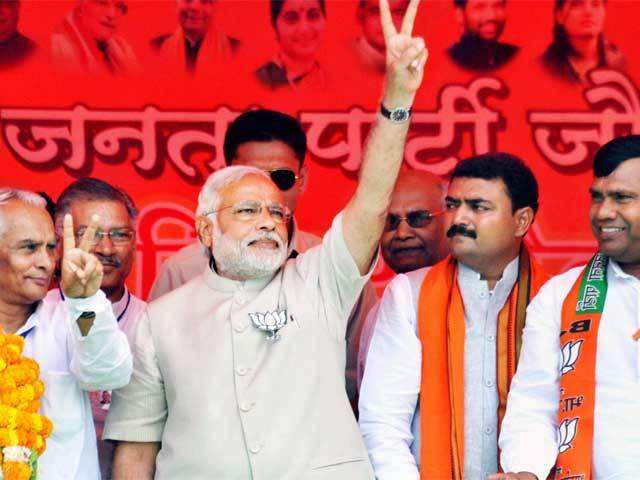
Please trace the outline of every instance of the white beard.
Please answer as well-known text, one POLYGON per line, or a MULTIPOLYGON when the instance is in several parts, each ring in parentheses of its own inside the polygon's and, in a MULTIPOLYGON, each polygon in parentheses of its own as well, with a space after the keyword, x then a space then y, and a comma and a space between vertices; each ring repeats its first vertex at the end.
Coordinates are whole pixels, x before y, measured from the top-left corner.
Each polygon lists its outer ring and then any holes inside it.
POLYGON ((215 260, 218 271, 226 277, 243 280, 260 278, 273 275, 284 263, 287 257, 287 251, 286 244, 276 232, 261 232, 237 241, 225 234, 216 235, 212 249, 212 254, 215 260), (250 243, 263 239, 272 240, 277 243, 277 249, 272 249, 249 246, 250 243))

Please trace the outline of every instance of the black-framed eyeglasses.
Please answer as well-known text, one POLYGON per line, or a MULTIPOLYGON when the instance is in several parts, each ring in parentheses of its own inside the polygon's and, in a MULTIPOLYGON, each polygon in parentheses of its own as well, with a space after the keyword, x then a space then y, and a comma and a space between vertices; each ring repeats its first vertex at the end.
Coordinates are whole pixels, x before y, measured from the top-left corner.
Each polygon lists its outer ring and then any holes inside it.
POLYGON ((288 191, 294 186, 296 181, 300 178, 293 170, 281 168, 267 171, 271 179, 275 184, 281 191, 288 191))
POLYGON ((441 215, 444 211, 433 212, 433 213, 427 210, 416 210, 409 212, 406 216, 402 216, 394 214, 388 214, 386 218, 385 227, 384 226, 385 231, 395 231, 399 226, 401 221, 406 221, 411 228, 423 228, 430 224, 436 216, 441 215))

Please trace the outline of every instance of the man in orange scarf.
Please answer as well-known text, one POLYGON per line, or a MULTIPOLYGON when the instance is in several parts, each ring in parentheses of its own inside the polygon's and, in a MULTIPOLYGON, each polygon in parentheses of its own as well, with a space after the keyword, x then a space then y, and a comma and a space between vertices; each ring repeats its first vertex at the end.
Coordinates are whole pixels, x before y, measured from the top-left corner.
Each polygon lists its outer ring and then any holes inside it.
POLYGON ((640 134, 613 139, 599 150, 593 162, 594 180, 590 188, 591 200, 589 212, 592 230, 598 243, 598 252, 586 266, 575 268, 550 280, 529 307, 520 367, 514 381, 500 439, 501 463, 505 472, 520 472, 494 475, 493 479, 544 480, 551 473, 557 480, 634 479, 640 477, 640 366, 639 360, 640 276, 640 134))
POLYGON ((477 156, 460 162, 454 170, 446 199, 445 225, 452 256, 430 268, 399 275, 389 284, 382 300, 365 370, 360 399, 360 426, 378 479, 483 479, 498 468, 497 436, 511 378, 515 371, 526 306, 546 277, 528 254, 522 240, 533 223, 538 206, 538 186, 532 171, 517 157, 503 153, 477 156))
POLYGON ((216 0, 177 0, 178 19, 179 27, 172 33, 162 35, 152 39, 151 44, 154 51, 158 54, 162 67, 175 71, 185 71, 191 74, 206 72, 210 74, 219 73, 237 52, 240 42, 236 39, 227 36, 215 24, 213 17, 216 0))

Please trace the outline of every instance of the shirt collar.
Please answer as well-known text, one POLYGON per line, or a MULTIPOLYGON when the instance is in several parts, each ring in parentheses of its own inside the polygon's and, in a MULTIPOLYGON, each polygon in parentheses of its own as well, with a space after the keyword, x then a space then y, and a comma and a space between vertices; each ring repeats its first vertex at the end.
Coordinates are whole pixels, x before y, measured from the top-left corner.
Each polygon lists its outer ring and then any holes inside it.
POLYGON ((118 320, 124 314, 130 302, 130 293, 125 285, 123 296, 117 301, 112 303, 112 307, 114 315, 118 320))
MULTIPOLYGON (((517 279, 519 263, 519 256, 516 256, 506 267, 503 272, 501 277, 496 284, 494 290, 506 288, 507 292, 511 290, 517 279)), ((481 279, 481 274, 470 267, 458 261, 458 275, 464 282, 487 282, 481 279)))
POLYGON ((27 320, 15 333, 16 334, 26 338, 29 333, 35 328, 39 326, 40 320, 40 314, 42 310, 44 302, 42 301, 43 300, 39 301, 35 311, 29 316, 27 320))
POLYGON ((611 258, 609 260, 609 268, 608 272, 609 274, 613 273, 615 277, 626 280, 640 281, 636 277, 627 273, 623 271, 619 264, 611 258))

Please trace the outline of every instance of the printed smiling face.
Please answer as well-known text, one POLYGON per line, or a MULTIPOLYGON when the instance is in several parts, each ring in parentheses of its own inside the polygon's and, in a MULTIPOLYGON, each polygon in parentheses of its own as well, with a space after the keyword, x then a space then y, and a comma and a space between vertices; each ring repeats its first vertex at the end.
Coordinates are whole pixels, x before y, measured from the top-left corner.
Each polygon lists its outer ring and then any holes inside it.
POLYGON ((316 56, 322 42, 326 25, 326 20, 320 4, 317 0, 285 0, 274 26, 277 34, 277 38, 283 53, 288 57, 300 61, 306 61, 313 60, 316 56))
POLYGON ((486 41, 497 41, 503 32, 506 20, 506 0, 468 0, 463 7, 457 7, 456 10, 458 21, 463 27, 466 33, 476 36, 486 41))
POLYGON ((81 0, 77 8, 77 19, 83 31, 97 41, 104 42, 108 41, 116 32, 120 25, 122 17, 127 13, 128 8, 126 3, 121 0, 81 0))

